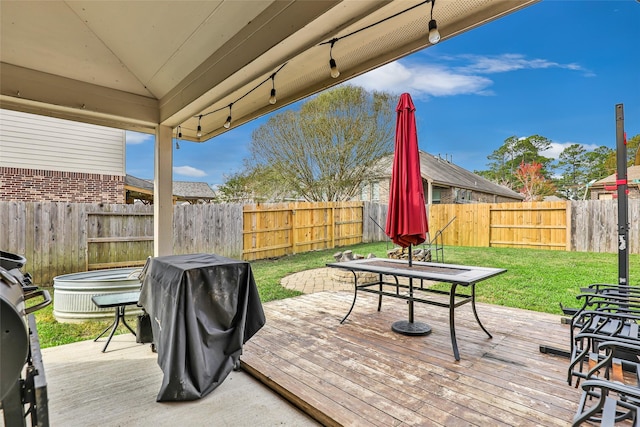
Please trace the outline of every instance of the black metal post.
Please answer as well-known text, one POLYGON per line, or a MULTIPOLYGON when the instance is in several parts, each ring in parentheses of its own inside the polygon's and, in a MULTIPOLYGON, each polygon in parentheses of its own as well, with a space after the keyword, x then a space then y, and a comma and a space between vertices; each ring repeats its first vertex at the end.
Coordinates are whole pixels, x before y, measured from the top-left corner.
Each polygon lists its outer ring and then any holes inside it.
POLYGON ((624 115, 623 104, 617 104, 615 108, 616 122, 617 173, 617 179, 616 183, 617 187, 618 211, 618 257, 619 285, 628 285, 629 269, 628 235, 629 231, 628 216, 627 155, 626 136, 624 130, 624 115))
MULTIPOLYGON (((428 324, 421 322, 414 322, 414 311, 413 288, 413 278, 409 276, 409 298, 407 302, 409 306, 409 316, 408 320, 397 321, 392 324, 392 330, 395 332, 406 335, 426 335, 431 333, 431 328, 428 324)), ((413 266, 412 257, 412 244, 409 245, 408 260, 409 267, 413 266)))
MULTIPOLYGON (((409 277, 409 298, 410 296, 409 305, 409 323, 414 323, 414 312, 413 289, 413 278, 409 277)), ((412 244, 409 244, 408 251, 408 261, 409 267, 412 267, 412 244)))

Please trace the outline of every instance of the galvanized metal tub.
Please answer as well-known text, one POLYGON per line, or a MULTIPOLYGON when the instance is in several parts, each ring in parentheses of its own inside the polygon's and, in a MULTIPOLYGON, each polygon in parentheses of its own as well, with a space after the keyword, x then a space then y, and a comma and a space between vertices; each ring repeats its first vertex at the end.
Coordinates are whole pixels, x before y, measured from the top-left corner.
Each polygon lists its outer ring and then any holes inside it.
MULTIPOLYGON (((54 278, 54 289, 53 314, 57 321, 64 323, 75 323, 90 320, 111 320, 114 316, 114 308, 98 308, 92 301, 92 296, 113 293, 130 292, 140 290, 141 284, 139 274, 143 268, 119 268, 115 269, 99 270, 62 275, 54 278)), ((126 315, 133 315, 142 313, 142 308, 138 309, 134 306, 127 308, 126 315)))

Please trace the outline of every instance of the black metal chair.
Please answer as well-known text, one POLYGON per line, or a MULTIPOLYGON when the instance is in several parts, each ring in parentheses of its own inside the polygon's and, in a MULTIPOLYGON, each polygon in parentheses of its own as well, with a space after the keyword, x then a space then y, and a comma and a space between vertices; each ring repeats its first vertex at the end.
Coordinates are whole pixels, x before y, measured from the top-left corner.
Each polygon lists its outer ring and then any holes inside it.
MULTIPOLYGON (((586 378, 585 363, 595 358, 596 362, 601 359, 599 352, 599 343, 606 341, 619 340, 633 344, 640 344, 640 291, 636 289, 626 289, 622 290, 612 285, 594 285, 591 292, 586 292, 579 295, 577 299, 584 299, 583 306, 575 311, 571 319, 570 336, 570 363, 568 371, 568 383, 571 384, 573 377, 577 378, 576 388, 581 378, 586 378)), ((618 355, 624 358, 623 354, 618 355)))
MULTIPOLYGON (((586 379, 582 385, 583 390, 576 414, 573 421, 572 426, 578 426, 585 422, 598 423, 603 426, 612 426, 619 422, 625 422, 625 425, 640 426, 638 410, 640 406, 640 391, 638 373, 640 350, 640 344, 627 340, 619 339, 615 341, 599 342, 596 352, 596 356, 584 375, 586 379), (621 359, 616 356, 620 353, 635 355, 635 360, 621 359)), ((587 341, 591 341, 590 337, 586 337, 587 341)))

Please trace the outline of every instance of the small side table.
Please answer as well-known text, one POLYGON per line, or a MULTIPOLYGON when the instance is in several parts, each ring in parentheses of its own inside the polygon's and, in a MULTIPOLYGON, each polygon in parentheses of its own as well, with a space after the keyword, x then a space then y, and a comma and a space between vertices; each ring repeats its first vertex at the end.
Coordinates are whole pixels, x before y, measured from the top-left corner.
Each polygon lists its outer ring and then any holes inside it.
POLYGON ((120 320, 135 337, 136 334, 132 328, 127 324, 125 317, 125 308, 129 305, 137 305, 140 295, 140 291, 134 291, 136 292, 116 293, 92 296, 92 300, 97 307, 102 308, 108 308, 115 307, 115 318, 112 324, 99 334, 94 341, 96 341, 100 338, 111 328, 111 332, 102 351, 105 352, 120 322, 120 320))

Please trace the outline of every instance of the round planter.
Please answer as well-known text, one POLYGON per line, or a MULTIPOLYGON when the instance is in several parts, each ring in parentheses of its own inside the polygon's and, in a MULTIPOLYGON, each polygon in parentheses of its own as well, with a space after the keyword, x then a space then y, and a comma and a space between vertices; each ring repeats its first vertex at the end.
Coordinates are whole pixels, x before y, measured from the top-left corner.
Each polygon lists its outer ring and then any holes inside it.
MULTIPOLYGON (((116 269, 99 270, 62 275, 54 278, 54 289, 53 314, 57 321, 64 323, 75 323, 90 320, 111 320, 114 316, 114 308, 99 309, 93 302, 91 298, 96 295, 137 291, 142 286, 138 276, 142 268, 118 268, 116 269)), ((128 309, 127 316, 142 313, 142 309, 128 309)))

